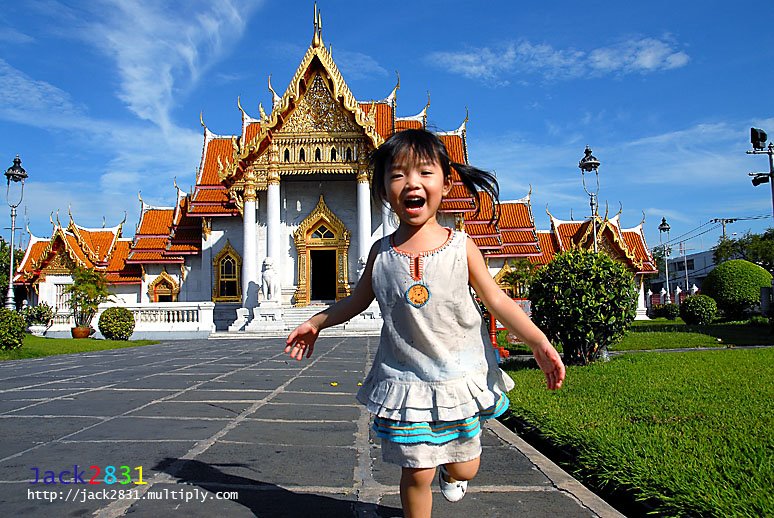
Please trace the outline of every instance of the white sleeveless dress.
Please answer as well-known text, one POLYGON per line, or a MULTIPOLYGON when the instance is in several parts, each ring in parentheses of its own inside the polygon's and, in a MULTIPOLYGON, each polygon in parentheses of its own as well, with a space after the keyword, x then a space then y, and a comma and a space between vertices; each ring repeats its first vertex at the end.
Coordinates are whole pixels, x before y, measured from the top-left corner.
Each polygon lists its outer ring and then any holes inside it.
POLYGON ((410 254, 393 247, 390 236, 382 239, 373 267, 372 284, 384 320, 379 347, 370 371, 357 395, 357 399, 375 416, 374 429, 381 438, 384 460, 408 467, 430 467, 449 462, 469 460, 481 454, 478 419, 495 417, 507 408, 505 393, 513 388, 513 381, 500 369, 477 303, 469 286, 466 242, 467 234, 449 229, 449 238, 441 247, 419 254, 410 254), (435 430, 449 430, 449 422, 457 423, 459 433, 436 435, 435 430))

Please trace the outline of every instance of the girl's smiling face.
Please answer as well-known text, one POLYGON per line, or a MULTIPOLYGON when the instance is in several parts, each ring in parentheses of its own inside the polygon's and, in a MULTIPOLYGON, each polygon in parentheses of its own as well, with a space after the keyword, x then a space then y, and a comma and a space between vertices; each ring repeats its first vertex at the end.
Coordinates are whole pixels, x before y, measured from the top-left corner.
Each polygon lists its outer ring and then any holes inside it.
POLYGON ((421 226, 429 222, 436 222, 436 214, 443 198, 451 190, 452 184, 451 177, 444 177, 443 169, 437 160, 430 160, 418 157, 412 153, 407 153, 395 158, 385 176, 385 186, 390 204, 402 223, 414 226, 421 226))

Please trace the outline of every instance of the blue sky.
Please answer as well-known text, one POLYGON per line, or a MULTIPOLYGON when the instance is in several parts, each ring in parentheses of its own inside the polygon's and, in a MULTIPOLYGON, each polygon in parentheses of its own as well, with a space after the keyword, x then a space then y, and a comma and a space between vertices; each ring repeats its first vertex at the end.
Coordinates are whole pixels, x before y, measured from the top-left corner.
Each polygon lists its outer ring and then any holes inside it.
MULTIPOLYGON (((689 253, 714 246, 722 230, 711 218, 753 218, 728 225, 728 233, 760 232, 771 225, 772 199, 769 185, 752 187, 747 172, 768 170, 766 156, 748 156, 750 126, 762 127, 774 136, 774 111, 768 86, 774 84, 773 3, 720 1, 580 2, 448 1, 385 2, 333 0, 320 2, 324 39, 357 99, 379 99, 389 95, 399 71, 398 115, 413 115, 421 110, 431 92, 430 121, 439 131, 457 129, 469 108, 468 141, 471 164, 498 172, 503 200, 521 198, 531 189, 537 229, 550 228, 546 208, 561 220, 586 216, 590 210, 577 165, 587 143, 600 160, 601 212, 608 201, 611 216, 623 206, 622 225, 636 226, 644 216, 649 245, 658 245, 660 219, 667 216, 673 239, 685 236, 689 253)), ((258 103, 271 107, 267 76, 281 95, 312 39, 312 1, 82 1, 21 1, 4 5, 0 17, 0 167, 5 170, 18 152, 30 176, 20 213, 36 236, 50 236, 49 213, 58 211, 64 224, 70 206, 77 223, 86 226, 116 225, 127 214, 126 234, 131 235, 139 215, 138 190, 147 204, 171 205, 174 198, 173 177, 185 191, 193 184, 202 149, 201 111, 208 128, 219 135, 240 132, 237 96, 248 113, 258 117, 258 103)), ((7 227, 9 217, 0 209, 1 226, 7 227)))

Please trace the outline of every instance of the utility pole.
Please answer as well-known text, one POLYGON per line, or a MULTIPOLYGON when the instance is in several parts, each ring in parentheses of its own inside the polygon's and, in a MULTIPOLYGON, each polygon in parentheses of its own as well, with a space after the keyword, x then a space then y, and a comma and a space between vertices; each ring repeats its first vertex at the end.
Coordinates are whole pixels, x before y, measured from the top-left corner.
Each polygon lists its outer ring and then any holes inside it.
POLYGON ((738 221, 738 219, 736 218, 715 218, 710 221, 713 223, 721 223, 722 225, 722 236, 724 240, 726 237, 726 224, 731 223, 738 221))

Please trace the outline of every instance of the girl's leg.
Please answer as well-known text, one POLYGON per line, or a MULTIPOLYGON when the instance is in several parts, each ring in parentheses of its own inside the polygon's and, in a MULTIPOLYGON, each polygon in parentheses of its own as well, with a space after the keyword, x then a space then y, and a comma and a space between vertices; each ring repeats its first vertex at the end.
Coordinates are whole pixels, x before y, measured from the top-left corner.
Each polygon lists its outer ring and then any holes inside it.
POLYGON ((448 480, 448 482, 461 481, 465 481, 470 480, 475 477, 479 469, 480 463, 480 456, 469 461, 453 463, 449 463, 445 465, 446 470, 449 476, 455 480, 448 480))
POLYGON ((435 478, 435 468, 422 468, 416 469, 403 467, 400 484, 400 491, 401 501, 405 518, 430 518, 432 509, 432 497, 431 486, 435 478))

